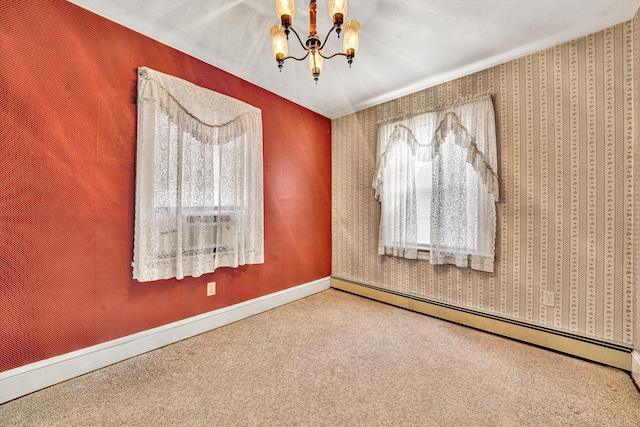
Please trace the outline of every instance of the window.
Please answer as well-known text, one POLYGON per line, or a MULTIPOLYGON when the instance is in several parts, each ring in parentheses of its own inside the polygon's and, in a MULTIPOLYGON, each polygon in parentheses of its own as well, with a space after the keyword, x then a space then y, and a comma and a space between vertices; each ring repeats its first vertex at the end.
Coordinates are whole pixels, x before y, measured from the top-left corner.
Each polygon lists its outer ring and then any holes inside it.
POLYGON ((262 263, 264 259, 262 174, 262 130, 260 110, 235 99, 199 87, 180 79, 145 68, 140 68, 138 83, 138 133, 136 191, 136 210, 133 273, 136 280, 145 281, 188 276, 196 277, 220 267, 236 267, 240 265, 262 263))
POLYGON ((373 183, 376 198, 382 203, 378 253, 414 259, 418 258, 419 249, 428 249, 431 264, 452 264, 484 271, 493 271, 495 236, 495 203, 498 199, 497 161, 493 107, 489 94, 465 99, 436 110, 378 124, 377 168, 373 183))
POLYGON ((419 250, 428 250, 430 246, 430 227, 431 201, 433 189, 432 186, 432 163, 430 158, 423 161, 416 161, 416 184, 417 228, 417 242, 419 250))

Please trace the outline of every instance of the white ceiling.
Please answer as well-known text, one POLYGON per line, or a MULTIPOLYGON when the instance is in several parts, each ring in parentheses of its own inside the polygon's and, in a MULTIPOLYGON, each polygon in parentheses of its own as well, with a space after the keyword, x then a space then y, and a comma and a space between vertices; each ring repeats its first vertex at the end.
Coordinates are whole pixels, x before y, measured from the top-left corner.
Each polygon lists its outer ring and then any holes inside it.
MULTIPOLYGON (((631 19, 640 5, 639 0, 350 0, 346 20, 355 19, 361 22, 360 47, 350 70, 343 56, 327 60, 316 86, 306 62, 286 61, 280 74, 271 51, 270 27, 278 22, 274 0, 70 0, 78 5, 213 65, 327 117, 334 118, 480 70, 631 19)), ((308 0, 295 0, 296 12, 293 25, 304 40, 308 32, 308 0)), ((318 33, 323 38, 331 27, 327 7, 328 0, 318 0, 318 33)), ((292 33, 289 43, 289 55, 302 56, 303 51, 292 33)), ((324 54, 341 51, 341 42, 332 35, 324 54)))

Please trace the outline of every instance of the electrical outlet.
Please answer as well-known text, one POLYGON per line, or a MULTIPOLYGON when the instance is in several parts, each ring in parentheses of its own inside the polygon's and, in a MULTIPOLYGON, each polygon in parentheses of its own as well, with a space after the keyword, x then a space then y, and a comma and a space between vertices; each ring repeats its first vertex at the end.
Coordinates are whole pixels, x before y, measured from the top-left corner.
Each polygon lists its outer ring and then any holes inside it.
POLYGON ((549 291, 545 291, 543 294, 543 305, 553 307, 555 306, 555 296, 554 292, 549 291))
POLYGON ((207 296, 211 296, 215 295, 216 291, 216 282, 210 282, 208 283, 207 284, 207 296))

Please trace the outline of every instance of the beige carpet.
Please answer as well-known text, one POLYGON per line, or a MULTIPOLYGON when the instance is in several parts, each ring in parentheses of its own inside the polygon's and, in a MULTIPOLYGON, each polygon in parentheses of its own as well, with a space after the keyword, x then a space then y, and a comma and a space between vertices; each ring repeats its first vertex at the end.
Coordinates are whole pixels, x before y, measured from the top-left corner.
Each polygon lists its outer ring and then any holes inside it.
POLYGON ((17 399, 0 406, 0 426, 374 426, 378 425, 405 426, 640 426, 640 397, 626 372, 580 360, 334 290, 329 290, 316 295, 17 399))

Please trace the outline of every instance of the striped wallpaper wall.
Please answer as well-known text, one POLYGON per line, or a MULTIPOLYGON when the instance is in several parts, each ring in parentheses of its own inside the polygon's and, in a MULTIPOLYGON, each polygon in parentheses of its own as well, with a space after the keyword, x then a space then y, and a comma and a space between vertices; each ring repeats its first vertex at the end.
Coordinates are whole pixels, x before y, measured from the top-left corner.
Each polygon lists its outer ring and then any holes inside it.
POLYGON ((627 22, 588 36, 333 120, 333 276, 452 304, 623 345, 633 345, 634 333, 637 240, 634 231, 634 165, 633 62, 634 21, 627 22), (488 90, 493 95, 497 129, 501 202, 497 204, 496 262, 493 274, 452 266, 431 266, 428 261, 407 260, 376 254, 380 209, 372 194, 371 182, 375 165, 377 122, 400 114, 433 106, 488 90), (542 291, 554 291, 556 307, 541 305, 542 291))
POLYGON ((634 58, 633 63, 634 77, 633 75, 634 89, 633 94, 635 115, 634 116, 634 172, 634 184, 635 188, 634 195, 634 227, 635 233, 634 237, 635 269, 635 302, 636 308, 635 329, 636 335, 634 348, 640 352, 640 240, 640 138, 640 14, 637 13, 633 20, 633 34, 634 36, 633 49, 634 58))

